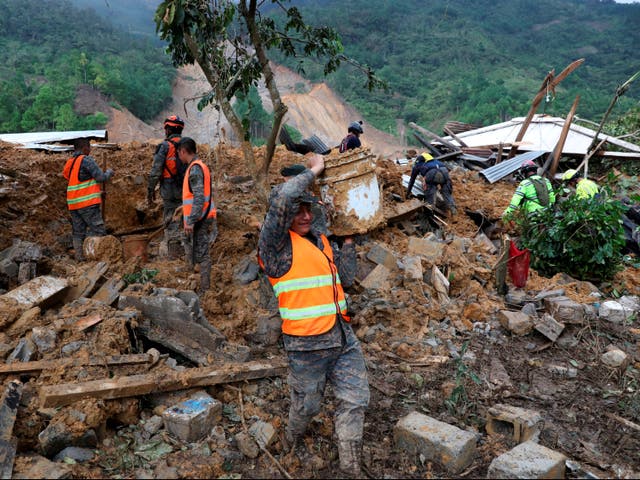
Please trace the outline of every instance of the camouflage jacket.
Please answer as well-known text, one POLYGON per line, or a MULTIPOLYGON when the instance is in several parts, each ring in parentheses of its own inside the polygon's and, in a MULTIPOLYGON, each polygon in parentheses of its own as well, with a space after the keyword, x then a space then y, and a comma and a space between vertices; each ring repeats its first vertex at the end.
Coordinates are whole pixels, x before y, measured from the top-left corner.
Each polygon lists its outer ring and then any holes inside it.
MULTIPOLYGON (((202 169, 199 165, 194 165, 189 171, 188 182, 194 197, 190 216, 186 220, 187 224, 194 225, 200 218, 205 201, 204 190, 204 173, 202 169)), ((211 208, 214 208, 213 199, 211 199, 211 208)), ((194 160, 198 158, 195 156, 194 160)))
MULTIPOLYGON (((309 188, 315 177, 312 171, 308 169, 272 192, 269 208, 260 233, 258 248, 260 257, 264 265, 264 269, 267 275, 273 278, 278 278, 287 273, 291 267, 293 250, 289 232, 289 228, 300 207, 299 197, 309 188)), ((351 328, 338 321, 328 333, 306 337, 283 335, 285 349, 289 351, 304 351, 340 347, 344 337, 343 328, 351 328)), ((332 245, 334 259, 343 287, 348 287, 354 283, 356 269, 356 259, 355 244, 344 244, 342 249, 338 250, 337 246, 332 245)), ((305 237, 311 241, 320 249, 322 244, 320 234, 312 223, 311 232, 305 237)))
MULTIPOLYGON (((83 182, 93 178, 98 182, 107 182, 113 175, 111 172, 107 173, 102 171, 93 157, 87 154, 82 160, 78 175, 79 181, 83 182)), ((80 151, 74 151, 73 158, 84 154, 80 151)))
MULTIPOLYGON (((168 140, 180 136, 176 134, 170 136, 159 145, 154 153, 152 166, 148 181, 148 189, 153 190, 162 178, 164 168, 167 155, 169 151, 169 144, 168 140)), ((181 160, 176 159, 176 163, 181 160)))

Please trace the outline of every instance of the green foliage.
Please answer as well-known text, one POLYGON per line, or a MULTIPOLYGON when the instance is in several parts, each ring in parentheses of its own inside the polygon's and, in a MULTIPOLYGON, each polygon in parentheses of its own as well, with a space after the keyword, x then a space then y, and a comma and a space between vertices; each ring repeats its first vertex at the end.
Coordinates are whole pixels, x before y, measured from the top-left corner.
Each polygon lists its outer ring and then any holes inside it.
MULTIPOLYGON (((319 24, 334 25, 343 42, 345 54, 370 65, 389 86, 389 92, 367 91, 351 69, 341 69, 327 77, 326 82, 378 129, 395 132, 397 117, 412 121, 438 132, 445 121, 454 120, 487 125, 516 116, 524 116, 546 73, 554 68, 556 75, 575 59, 585 57, 585 64, 569 75, 540 107, 537 112, 565 116, 577 94, 581 95, 578 115, 598 121, 602 117, 618 85, 637 70, 640 39, 640 5, 578 0, 542 0, 535 2, 504 0, 451 0, 390 2, 386 0, 352 0, 347 6, 339 0, 312 1, 298 0, 296 4, 304 15, 319 24)), ((322 81, 323 68, 311 59, 277 57, 292 69, 301 66, 313 81, 322 81)), ((640 99, 640 86, 634 84, 615 107, 614 117, 627 110, 640 99)))
POLYGON ((578 279, 597 281, 609 279, 621 268, 623 259, 621 251, 625 243, 621 217, 627 208, 618 201, 609 198, 606 189, 601 198, 581 199, 574 195, 550 208, 540 210, 533 215, 515 217, 521 232, 521 244, 531 251, 532 267, 543 275, 550 276, 560 272, 564 272, 578 279))
POLYGON ((144 120, 151 120, 167 105, 172 95, 171 84, 175 73, 159 46, 116 30, 90 10, 77 10, 67 1, 37 0, 0 0, 3 15, 0 19, 0 111, 4 112, 0 120, 0 132, 14 132, 44 130, 90 129, 106 125, 107 117, 99 112, 88 115, 78 114, 74 107, 78 85, 89 85, 111 99, 123 105, 144 120))
POLYGON ((250 140, 256 145, 264 143, 264 139, 269 133, 273 119, 273 115, 269 114, 264 108, 261 98, 256 87, 252 85, 247 93, 240 91, 236 93, 236 101, 234 105, 234 109, 236 113, 242 120, 247 136, 246 140, 250 140))
POLYGON ((458 357, 455 361, 455 385, 449 398, 445 399, 445 405, 451 415, 466 416, 469 406, 469 400, 466 388, 467 379, 479 385, 481 382, 476 373, 466 365, 463 358, 469 345, 468 339, 462 346, 458 357))
POLYGON ((131 284, 138 283, 145 283, 152 282, 154 278, 158 273, 158 269, 151 269, 143 268, 133 273, 123 275, 123 280, 127 286, 131 284))

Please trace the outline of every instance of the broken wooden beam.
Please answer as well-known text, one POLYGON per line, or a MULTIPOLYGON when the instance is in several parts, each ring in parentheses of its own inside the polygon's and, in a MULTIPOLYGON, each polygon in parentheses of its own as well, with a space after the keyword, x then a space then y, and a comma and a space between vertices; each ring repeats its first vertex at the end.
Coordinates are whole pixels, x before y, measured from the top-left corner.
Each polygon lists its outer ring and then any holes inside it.
POLYGON ((19 362, 8 364, 0 364, 0 375, 5 374, 16 374, 18 375, 38 373, 44 370, 55 369, 62 367, 91 366, 113 366, 152 363, 155 358, 146 352, 145 354, 139 354, 119 355, 100 357, 91 357, 87 359, 68 358, 53 360, 43 360, 27 362, 19 362))
POLYGON ((283 359, 276 359, 269 363, 261 361, 255 361, 238 364, 229 364, 211 367, 195 368, 184 371, 157 372, 139 375, 125 376, 118 378, 45 386, 40 389, 40 397, 43 408, 62 406, 87 398, 113 399, 138 396, 152 393, 173 391, 196 387, 208 386, 283 375, 287 372, 287 361, 283 359))
POLYGON ((454 151, 461 151, 460 146, 455 145, 451 143, 434 133, 420 126, 413 122, 410 122, 408 125, 423 134, 427 135, 433 138, 439 142, 443 145, 454 151))
POLYGON ((23 385, 20 381, 12 380, 7 386, 3 395, 0 401, 0 479, 11 479, 16 449, 16 443, 13 437, 13 431, 19 402, 22 395, 23 385))

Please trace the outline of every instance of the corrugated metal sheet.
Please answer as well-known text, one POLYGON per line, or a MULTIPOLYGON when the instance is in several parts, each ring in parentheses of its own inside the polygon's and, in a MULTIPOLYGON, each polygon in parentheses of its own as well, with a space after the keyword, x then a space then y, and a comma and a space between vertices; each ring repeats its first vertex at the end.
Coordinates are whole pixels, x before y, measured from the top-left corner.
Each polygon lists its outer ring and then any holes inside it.
POLYGON ((108 141, 108 135, 106 130, 93 130, 89 131, 76 131, 54 132, 38 132, 24 133, 0 134, 0 140, 10 143, 22 144, 23 145, 49 143, 70 143, 79 138, 87 138, 97 140, 108 141))
MULTIPOLYGON (((527 130, 521 144, 517 147, 521 151, 553 151, 559 139, 565 119, 557 117, 550 117, 536 114, 527 130)), ((496 145, 500 143, 506 144, 514 142, 516 137, 519 132, 524 121, 524 116, 509 121, 461 133, 456 135, 470 147, 478 147, 490 145, 496 145)), ((562 153, 576 155, 585 155, 597 131, 577 125, 572 123, 562 153)), ((610 144, 618 146, 628 151, 640 153, 640 146, 600 133, 599 139, 606 139, 610 144)), ((458 143, 450 137, 442 137, 456 144, 458 143)))
POLYGON ((480 172, 490 183, 494 183, 504 177, 518 170, 523 162, 527 160, 534 160, 544 155, 549 153, 545 151, 531 151, 533 152, 528 152, 518 155, 511 159, 500 163, 492 167, 485 169, 480 172))

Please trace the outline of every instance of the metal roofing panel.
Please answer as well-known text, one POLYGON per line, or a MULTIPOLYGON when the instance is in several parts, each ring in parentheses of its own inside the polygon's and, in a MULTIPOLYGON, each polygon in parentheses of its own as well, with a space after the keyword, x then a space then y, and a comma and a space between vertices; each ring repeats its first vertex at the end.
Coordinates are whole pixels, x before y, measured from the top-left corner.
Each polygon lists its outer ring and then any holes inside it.
POLYGON ((490 183, 494 183, 504 177, 518 170, 523 162, 527 160, 534 160, 543 155, 547 154, 547 151, 534 151, 528 152, 516 156, 509 160, 504 161, 484 170, 479 173, 485 177, 490 183))
POLYGON ((9 134, 0 134, 0 140, 10 143, 16 143, 25 145, 32 143, 54 143, 71 142, 76 139, 83 138, 106 140, 109 138, 106 130, 89 130, 87 131, 46 132, 17 133, 9 134))

